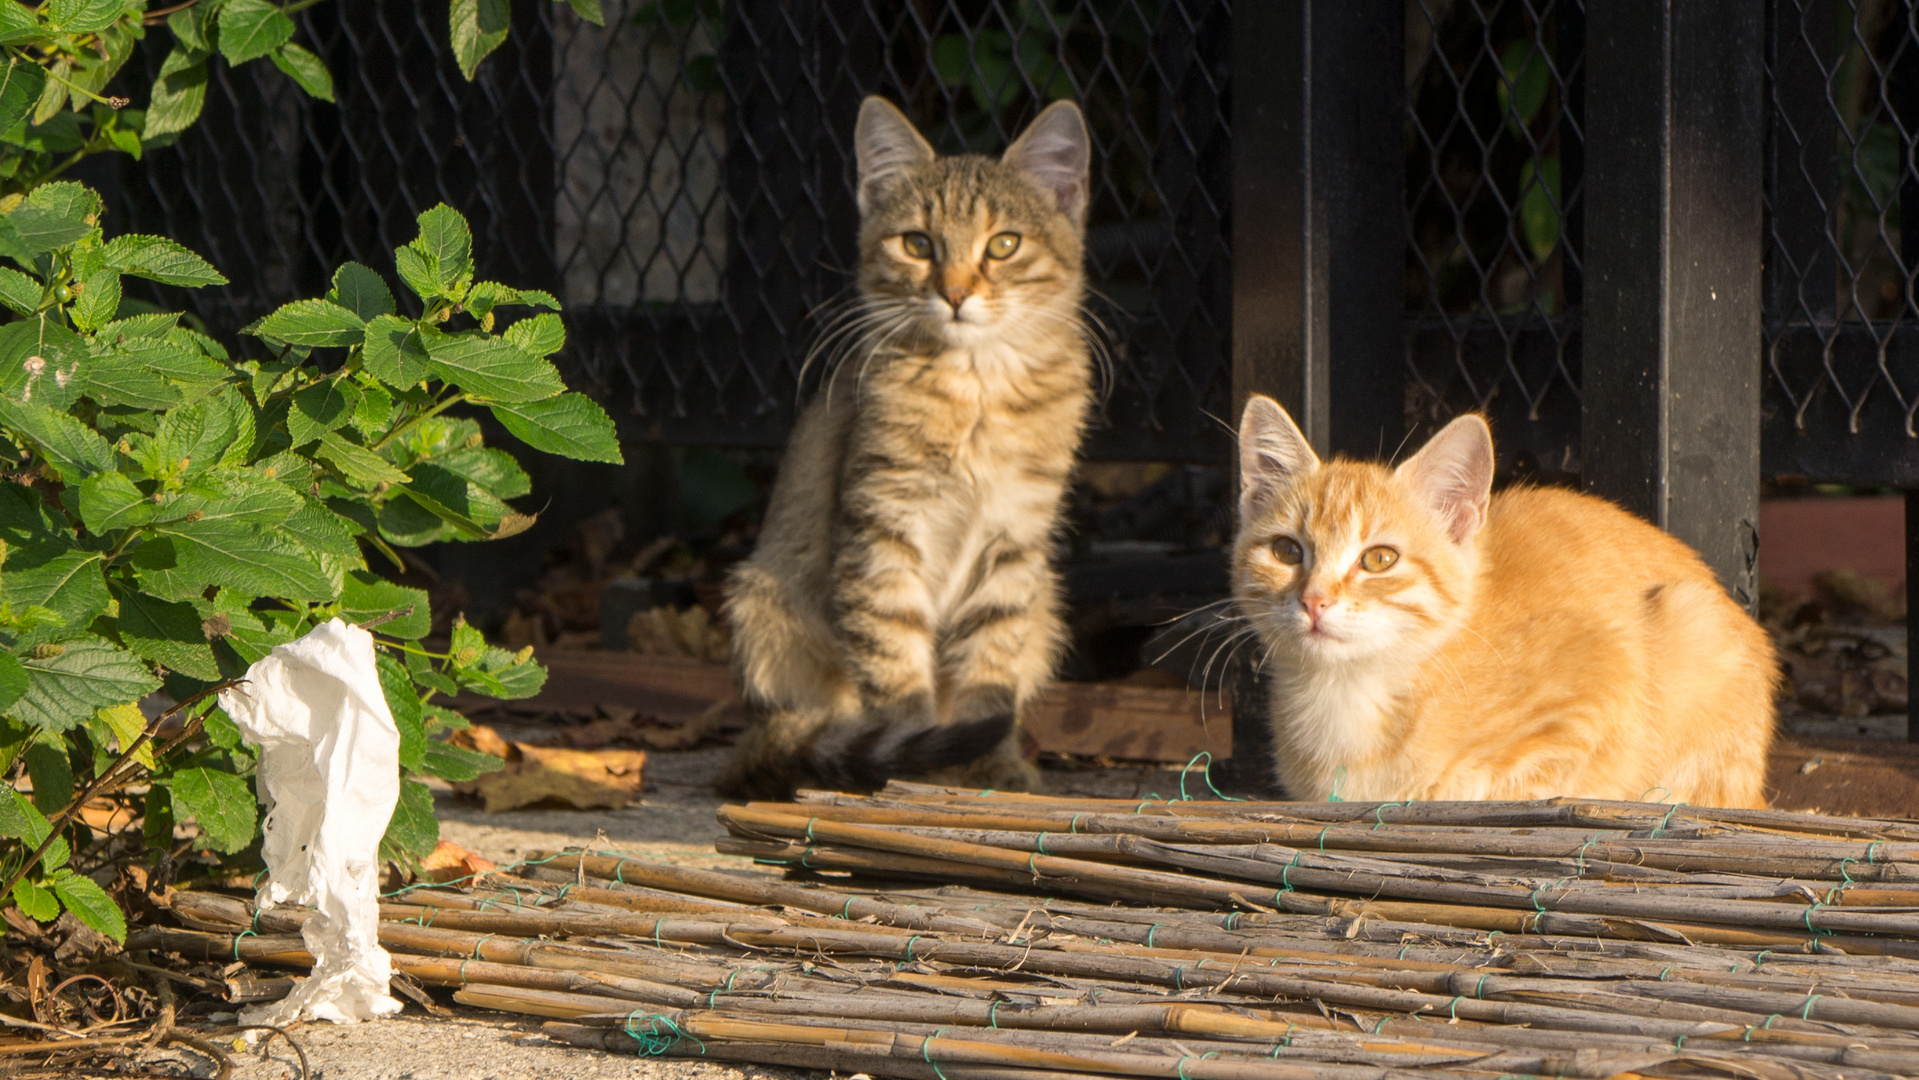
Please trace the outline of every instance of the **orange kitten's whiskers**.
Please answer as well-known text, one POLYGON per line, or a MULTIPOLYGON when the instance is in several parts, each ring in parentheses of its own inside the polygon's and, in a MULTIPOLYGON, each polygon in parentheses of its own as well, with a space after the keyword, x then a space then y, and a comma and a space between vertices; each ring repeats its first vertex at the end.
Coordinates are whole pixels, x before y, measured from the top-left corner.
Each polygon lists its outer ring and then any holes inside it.
POLYGON ((1296 797, 1318 797, 1339 776, 1347 799, 1596 797, 1630 800, 1655 785, 1694 805, 1761 806, 1775 674, 1770 639, 1724 592, 1696 554, 1657 529, 1598 499, 1562 490, 1518 488, 1491 496, 1493 450, 1489 430, 1477 416, 1460 417, 1397 468, 1342 460, 1321 462, 1282 408, 1255 396, 1242 419, 1240 529, 1234 552, 1234 595, 1264 644, 1254 667, 1269 668, 1278 773, 1296 797))

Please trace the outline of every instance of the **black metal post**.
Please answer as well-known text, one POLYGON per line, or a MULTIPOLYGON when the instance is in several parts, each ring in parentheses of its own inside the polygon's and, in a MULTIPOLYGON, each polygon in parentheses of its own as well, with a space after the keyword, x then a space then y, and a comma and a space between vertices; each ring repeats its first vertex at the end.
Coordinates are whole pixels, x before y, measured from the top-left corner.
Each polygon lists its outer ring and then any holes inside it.
MULTIPOLYGON (((1235 8, 1233 34, 1233 381, 1235 416, 1249 394, 1265 393, 1283 402, 1321 454, 1336 450, 1368 456, 1392 452, 1403 430, 1404 126, 1404 4, 1396 0, 1348 0, 1342 3, 1246 3, 1235 8)), ((1263 689, 1250 669, 1234 677, 1233 783, 1260 790, 1273 784, 1272 744, 1263 689)))
POLYGON ((1582 415, 1586 488, 1619 502, 1698 549, 1737 600, 1755 607, 1760 428, 1764 5, 1744 0, 1623 0, 1591 6, 1587 20, 1586 251, 1582 415))

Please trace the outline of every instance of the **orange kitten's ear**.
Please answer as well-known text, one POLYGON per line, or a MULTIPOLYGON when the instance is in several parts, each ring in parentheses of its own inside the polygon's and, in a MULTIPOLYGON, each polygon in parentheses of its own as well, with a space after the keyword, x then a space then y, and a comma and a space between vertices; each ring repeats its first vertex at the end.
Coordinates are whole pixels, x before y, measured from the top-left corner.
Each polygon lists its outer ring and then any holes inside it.
POLYGON ((1455 543, 1464 543, 1485 523, 1494 468, 1494 453, 1490 430, 1482 417, 1468 414, 1455 419, 1430 440, 1418 453, 1398 467, 1394 474, 1406 482, 1416 497, 1439 516, 1455 543))
POLYGON ((1319 459, 1298 427, 1281 406, 1271 398, 1255 394, 1248 398, 1239 430, 1241 477, 1241 522, 1246 521, 1253 506, 1297 478, 1318 468, 1319 459))
POLYGON ((857 197, 861 213, 867 212, 880 190, 903 172, 934 159, 936 153, 899 109, 883 98, 869 95, 863 102, 858 116, 854 137, 859 182, 857 197))
POLYGON ((1060 211, 1078 222, 1086 208, 1089 185, 1090 140, 1080 109, 1071 101, 1059 101, 1042 111, 1006 151, 1001 160, 1022 170, 1054 194, 1060 211))

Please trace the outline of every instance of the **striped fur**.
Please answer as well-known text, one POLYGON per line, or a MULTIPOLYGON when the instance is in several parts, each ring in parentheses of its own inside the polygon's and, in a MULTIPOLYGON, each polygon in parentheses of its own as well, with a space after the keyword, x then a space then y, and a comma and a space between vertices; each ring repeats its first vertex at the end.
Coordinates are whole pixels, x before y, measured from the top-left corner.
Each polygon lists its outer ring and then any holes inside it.
POLYGON ((1320 463, 1278 404, 1255 397, 1240 426, 1243 494, 1234 565, 1234 596, 1268 663, 1280 779, 1295 797, 1359 800, 1531 799, 1561 796, 1669 801, 1728 807, 1763 807, 1765 768, 1774 725, 1775 658, 1769 637, 1725 592, 1691 548, 1608 502, 1565 490, 1517 488, 1489 496, 1494 447, 1479 416, 1460 417, 1399 468, 1342 460, 1320 463), (1364 553, 1383 546, 1397 554, 1390 566, 1369 572, 1364 553))
POLYGON ((869 790, 894 777, 930 778, 1004 789, 1034 787, 1038 774, 1022 754, 1016 717, 1051 677, 1063 639, 1052 550, 1091 395, 1091 362, 1080 318, 1087 141, 1079 111, 1068 102, 1049 107, 1003 157, 937 157, 895 108, 868 98, 855 137, 861 168, 861 302, 846 333, 853 343, 795 427, 756 550, 729 578, 726 601, 738 683, 756 717, 721 788, 740 797, 783 797, 800 785, 869 790), (988 253, 988 241, 1007 232, 1020 238, 1009 258, 988 253), (914 256, 912 233, 930 240, 931 258, 914 256))

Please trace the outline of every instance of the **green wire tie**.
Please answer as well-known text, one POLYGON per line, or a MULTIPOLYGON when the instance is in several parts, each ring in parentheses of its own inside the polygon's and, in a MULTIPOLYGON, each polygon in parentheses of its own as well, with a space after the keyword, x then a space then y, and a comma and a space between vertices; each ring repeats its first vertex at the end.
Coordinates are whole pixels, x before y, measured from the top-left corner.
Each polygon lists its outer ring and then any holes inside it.
POLYGON ((850 921, 850 906, 856 898, 852 897, 848 897, 843 905, 842 912, 838 915, 841 919, 850 921))
POLYGON ((239 953, 240 941, 247 936, 259 936, 252 930, 245 930, 235 937, 233 943, 233 956, 236 961, 240 960, 239 953))
POLYGON ((1291 1048, 1291 1031, 1295 1028, 1294 1024, 1289 1022, 1285 1033, 1283 1033, 1279 1042, 1275 1047, 1272 1056, 1277 1058, 1281 1049, 1287 1048, 1291 1048))
POLYGON ((658 917, 656 921, 653 933, 656 948, 663 950, 664 948, 661 938, 661 926, 663 922, 663 917, 658 917))
POLYGON ((989 1028, 993 1029, 997 1029, 996 1011, 1000 1001, 994 1000, 989 1005, 989 1028))
POLYGON ((1378 1035, 1380 1034, 1385 1023, 1391 1019, 1390 1015, 1383 1015, 1376 1020, 1373 1034, 1378 1035))
POLYGON ((1457 1022, 1456 1008, 1458 1003, 1465 998, 1462 994, 1453 998, 1449 1006, 1449 1015, 1452 1022, 1457 1022))
POLYGON ((484 959, 481 955, 481 951, 486 941, 498 934, 490 933, 479 938, 476 942, 471 955, 468 959, 484 959))
POLYGON ((1342 802, 1346 801, 1340 794, 1346 779, 1346 767, 1342 764, 1336 767, 1331 789, 1328 794, 1325 801, 1332 802, 1342 802))
POLYGON ((1686 802, 1680 801, 1672 804, 1659 826, 1652 830, 1649 838, 1657 840, 1667 829, 1673 816, 1679 808, 1687 806, 1686 802))
POLYGON ((921 935, 914 935, 909 937, 905 947, 905 961, 914 963, 915 959, 913 955, 913 944, 921 935))
POLYGON ((1483 988, 1485 981, 1490 977, 1491 971, 1481 975, 1476 985, 1474 997, 1483 1000, 1483 988))
POLYGON ((1874 849, 1883 846, 1883 841, 1874 841, 1868 844, 1866 851, 1866 861, 1868 865, 1875 865, 1874 849))
POLYGON ((1681 1035, 1676 1037, 1675 1044, 1675 1052, 1683 1052, 1683 1045, 1687 1038, 1687 1035, 1681 1035))
POLYGON ((1077 834, 1077 823, 1080 817, 1085 816, 1083 813, 1075 813, 1070 820, 1069 825, 1069 832, 1077 834))
POLYGON ((1296 867, 1302 852, 1295 848, 1295 853, 1290 863, 1282 870, 1282 883, 1283 887, 1279 892, 1289 892, 1293 891, 1289 878, 1291 869, 1296 867))
POLYGON ((1038 854, 1050 854, 1045 851, 1044 844, 1044 839, 1047 833, 1043 830, 1038 833, 1036 844, 1038 854))
POLYGON ((463 960, 458 971, 458 977, 463 987, 468 984, 466 973, 466 967, 474 959, 470 957, 463 960))
POLYGON ((1036 860, 1039 855, 1038 851, 1029 855, 1029 871, 1032 877, 1037 880, 1042 876, 1036 865, 1036 860))
POLYGON ((1595 834, 1583 844, 1575 854, 1578 875, 1583 877, 1586 872, 1585 855, 1586 851, 1600 839, 1600 834, 1595 834))
POLYGON ((1149 948, 1154 948, 1154 941, 1157 929, 1164 925, 1164 923, 1154 923, 1149 929, 1145 944, 1149 948))
POLYGON ((1810 1012, 1815 1002, 1826 995, 1812 993, 1808 998, 1802 1010, 1802 1020, 1810 1021, 1810 1012))
POLYGON ((808 819, 805 831, 805 836, 810 846, 818 843, 814 835, 814 825, 817 820, 817 816, 808 819))
POLYGON ((1155 801, 1163 803, 1165 800, 1156 793, 1148 792, 1146 797, 1140 801, 1132 813, 1136 815, 1141 814, 1145 806, 1150 804, 1155 801))
POLYGON ((719 992, 732 992, 732 983, 742 969, 733 969, 729 973, 724 986, 709 993, 708 1010, 716 1009, 716 998, 719 992))
POLYGON ((1332 825, 1327 825, 1321 829, 1318 839, 1318 848, 1321 853, 1325 853, 1325 839, 1332 825))
POLYGON ((1236 930, 1241 913, 1235 911, 1227 914, 1223 928, 1227 931, 1231 932, 1236 930))
POLYGON ((922 1046, 922 1055, 925 1062, 932 1066, 939 1080, 946 1080, 939 1064, 930 1057, 930 1043, 948 1028, 942 1027, 937 1029, 933 1034, 925 1037, 922 1046))
POLYGON ((1402 961, 1406 958, 1406 953, 1411 949, 1411 944, 1402 945, 1402 948, 1399 953, 1397 959, 1402 961))
POLYGON ((624 858, 620 858, 616 864, 613 875, 614 880, 619 884, 623 886, 627 884, 623 880, 623 867, 626 862, 631 860, 624 858))
POLYGON ((1570 878, 1560 878, 1546 885, 1536 888, 1530 895, 1530 899, 1537 912, 1542 915, 1548 913, 1546 908, 1541 904, 1540 895, 1566 882, 1570 878))
POLYGON ((1804 917, 1804 922, 1808 930, 1813 936, 1815 940, 1822 935, 1829 936, 1834 932, 1828 929, 1815 928, 1812 924, 1811 919, 1818 909, 1831 905, 1815 900, 1810 903, 1806 910, 1804 917))
POLYGON ((1658 978, 1662 982, 1667 980, 1671 970, 1672 970, 1672 966, 1669 965, 1663 969, 1658 978))
POLYGON ((622 1025, 623 1032, 640 1044, 640 1052, 648 1056, 659 1056, 665 1054, 681 1041, 690 1040, 699 1046, 699 1053, 704 1056, 707 1051, 703 1042, 685 1031, 669 1017, 637 1010, 628 1014, 622 1025))
POLYGON ((1414 800, 1408 800, 1401 802, 1390 802, 1382 804, 1375 809, 1375 824, 1372 831, 1376 831, 1384 825, 1382 817, 1383 810, 1389 808, 1403 808, 1410 807, 1414 800))
POLYGON ((1180 776, 1180 801, 1191 801, 1185 790, 1186 776, 1202 757, 1207 759, 1207 765, 1202 772, 1202 777, 1208 789, 1218 798, 1224 801, 1247 801, 1243 798, 1224 795, 1212 782, 1210 776, 1210 766, 1214 759, 1209 751, 1201 750, 1182 768, 1180 776))
POLYGON ((1772 950, 1763 950, 1756 955, 1753 961, 1753 970, 1757 970, 1761 967, 1772 950))

